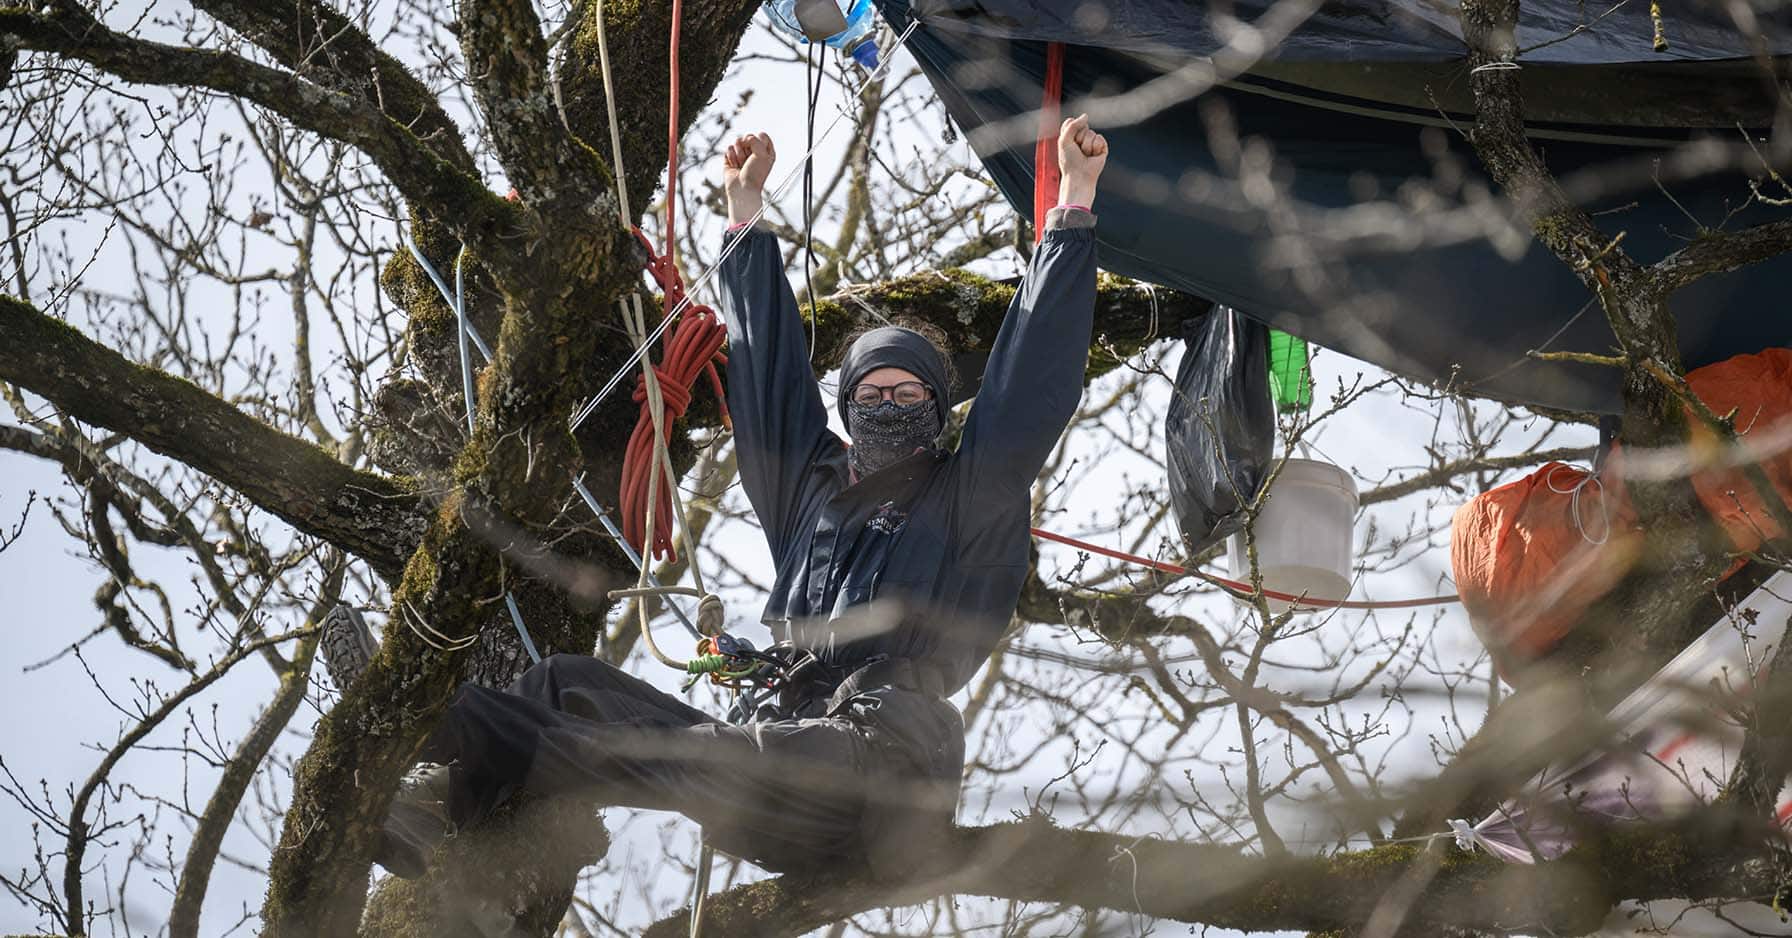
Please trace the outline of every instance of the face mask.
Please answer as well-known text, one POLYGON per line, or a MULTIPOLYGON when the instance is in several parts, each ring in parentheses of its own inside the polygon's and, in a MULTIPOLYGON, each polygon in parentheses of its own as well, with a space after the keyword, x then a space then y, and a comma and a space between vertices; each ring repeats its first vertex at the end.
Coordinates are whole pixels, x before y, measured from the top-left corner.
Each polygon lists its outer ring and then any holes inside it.
POLYGON ((935 402, 929 399, 905 407, 887 399, 872 408, 849 402, 847 407, 852 445, 849 451, 849 461, 855 473, 862 478, 932 444, 942 430, 935 402))

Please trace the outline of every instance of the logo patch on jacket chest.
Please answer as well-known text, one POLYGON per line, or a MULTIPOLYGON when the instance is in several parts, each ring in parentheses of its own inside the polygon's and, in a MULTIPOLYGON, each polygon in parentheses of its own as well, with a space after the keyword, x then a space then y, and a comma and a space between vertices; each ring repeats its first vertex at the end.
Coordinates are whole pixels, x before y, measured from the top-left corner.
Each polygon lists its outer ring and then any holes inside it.
POLYGON ((901 531, 905 525, 908 518, 908 513, 897 508, 892 500, 881 504, 866 525, 868 529, 886 534, 895 534, 901 531))

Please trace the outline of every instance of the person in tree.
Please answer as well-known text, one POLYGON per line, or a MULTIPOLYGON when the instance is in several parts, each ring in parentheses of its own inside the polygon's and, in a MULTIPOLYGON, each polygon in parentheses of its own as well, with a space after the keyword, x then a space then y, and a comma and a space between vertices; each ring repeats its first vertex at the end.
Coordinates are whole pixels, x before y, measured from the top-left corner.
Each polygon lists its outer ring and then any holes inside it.
POLYGON ((1092 199, 1107 156, 1107 142, 1079 116, 1060 129, 1061 196, 998 334, 955 450, 939 448, 951 394, 946 356, 920 332, 895 326, 872 329, 853 341, 843 360, 836 403, 852 445, 831 433, 809 357, 807 334, 773 234, 744 224, 758 215, 775 152, 766 134, 743 135, 726 152, 724 179, 732 236, 742 241, 720 266, 721 304, 729 331, 728 392, 742 485, 765 534, 777 572, 762 619, 781 640, 806 653, 807 665, 744 724, 721 721, 594 657, 556 654, 528 670, 506 693, 471 685, 461 688, 394 803, 375 860, 401 877, 421 875, 431 851, 449 831, 478 821, 518 789, 540 794, 581 793, 603 804, 678 811, 701 824, 714 847, 784 873, 862 856, 877 871, 900 871, 928 837, 951 824, 965 755, 963 716, 948 701, 983 665, 1010 621, 1029 567, 1030 489, 1081 398, 1097 287, 1092 199))

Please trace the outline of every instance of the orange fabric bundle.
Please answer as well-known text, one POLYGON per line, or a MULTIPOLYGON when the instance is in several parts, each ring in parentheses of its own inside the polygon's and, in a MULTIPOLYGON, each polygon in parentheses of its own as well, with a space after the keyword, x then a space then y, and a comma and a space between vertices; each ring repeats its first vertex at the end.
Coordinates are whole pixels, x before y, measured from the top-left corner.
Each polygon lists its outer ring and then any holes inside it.
POLYGON ((1634 511, 1621 484, 1605 483, 1587 471, 1553 461, 1522 479, 1488 491, 1459 508, 1452 523, 1452 565, 1457 588, 1474 629, 1503 675, 1512 675, 1515 665, 1532 660, 1551 649, 1578 624, 1583 613, 1622 578, 1639 553, 1642 541, 1634 511))
MULTIPOLYGON (((1577 626, 1583 613, 1622 578, 1641 551, 1642 536, 1623 481, 1622 449, 1614 448, 1603 480, 1563 463, 1550 463, 1526 477, 1478 496, 1457 510, 1452 527, 1452 562, 1458 590, 1476 632, 1503 674, 1511 676, 1516 665, 1545 654, 1577 626)), ((1786 502, 1792 503, 1792 349, 1774 348, 1736 357, 1687 373, 1688 386, 1711 410, 1721 416, 1733 412, 1739 441, 1786 502)), ((1735 458, 1710 429, 1694 417, 1690 432, 1691 481, 1704 507, 1722 525, 1737 551, 1752 551, 1783 534, 1742 469, 1725 463, 1735 458)))
MULTIPOLYGON (((1783 500, 1792 505, 1792 348, 1770 348, 1759 353, 1742 355, 1687 373, 1687 382, 1695 394, 1719 417, 1735 411, 1734 421, 1739 442, 1760 466, 1783 500)), ((1759 493, 1740 468, 1719 467, 1694 470, 1692 483, 1706 509, 1721 523, 1738 551, 1754 551, 1765 541, 1783 534, 1767 510, 1759 493)), ((1720 453, 1715 433, 1695 418, 1691 422, 1692 453, 1720 453)))

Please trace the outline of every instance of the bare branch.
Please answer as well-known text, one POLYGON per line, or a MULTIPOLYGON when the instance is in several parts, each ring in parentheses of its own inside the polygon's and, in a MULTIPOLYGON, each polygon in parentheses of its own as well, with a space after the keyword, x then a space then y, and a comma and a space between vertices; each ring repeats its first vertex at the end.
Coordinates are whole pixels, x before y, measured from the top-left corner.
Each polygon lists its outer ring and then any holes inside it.
POLYGON ((296 74, 332 90, 351 95, 409 129, 419 142, 452 166, 470 175, 477 170, 462 138, 460 128, 445 114, 436 98, 403 64, 372 42, 365 31, 326 4, 309 0, 294 3, 269 0, 199 0, 194 4, 250 40, 296 74))
POLYGON ((421 147, 411 132, 392 119, 347 96, 229 53, 178 47, 137 39, 111 30, 79 6, 64 0, 53 0, 32 10, 0 7, 0 35, 14 35, 24 49, 56 53, 88 63, 127 80, 149 84, 203 88, 240 97, 283 116, 300 127, 349 144, 368 154, 410 201, 428 207, 432 213, 460 230, 473 231, 504 210, 503 205, 477 178, 421 147))
POLYGON ((314 445, 276 431, 189 382, 134 363, 19 300, 0 295, 0 327, 9 339, 0 345, 0 376, 47 398, 75 419, 124 433, 227 484, 270 513, 367 561, 384 574, 395 575, 421 535, 424 518, 417 493, 396 480, 347 467, 314 445))
POLYGON ((1727 272, 1783 254, 1792 249, 1792 220, 1780 220, 1733 232, 1705 231, 1691 243, 1654 264, 1651 269, 1651 289, 1664 296, 1689 285, 1708 275, 1727 272))

